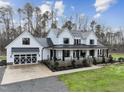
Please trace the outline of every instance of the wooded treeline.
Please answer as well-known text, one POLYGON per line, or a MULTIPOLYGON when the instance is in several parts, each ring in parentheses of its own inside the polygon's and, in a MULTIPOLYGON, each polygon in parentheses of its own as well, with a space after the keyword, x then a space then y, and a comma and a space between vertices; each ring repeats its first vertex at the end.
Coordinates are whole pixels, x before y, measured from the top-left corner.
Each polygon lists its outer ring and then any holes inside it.
POLYGON ((94 20, 90 20, 87 16, 83 16, 79 14, 76 14, 72 16, 69 18, 61 17, 60 19, 60 16, 58 21, 57 17, 56 10, 52 9, 50 13, 50 11, 47 11, 43 13, 39 7, 35 7, 33 6, 29 3, 26 3, 24 7, 20 8, 15 11, 11 6, 5 7, 0 8, 0 54, 5 53, 5 46, 11 42, 13 40, 21 33, 24 31, 29 31, 33 35, 36 37, 44 37, 46 36, 49 29, 54 28, 58 28, 62 30, 62 29, 66 28, 70 30, 70 31, 72 30, 91 31, 95 31, 96 34, 99 39, 99 43, 100 42, 106 45, 112 50, 120 51, 124 51, 124 34, 123 36, 124 29, 119 28, 121 29, 120 30, 114 33, 112 28, 110 27, 108 27, 99 23, 94 20))

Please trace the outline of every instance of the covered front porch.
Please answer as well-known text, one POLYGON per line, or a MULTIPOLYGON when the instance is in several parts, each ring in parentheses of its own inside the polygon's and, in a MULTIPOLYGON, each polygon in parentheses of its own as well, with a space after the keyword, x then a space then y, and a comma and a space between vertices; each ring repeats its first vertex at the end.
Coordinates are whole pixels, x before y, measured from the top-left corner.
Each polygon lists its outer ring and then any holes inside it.
POLYGON ((86 49, 82 48, 78 49, 74 48, 70 48, 66 49, 68 48, 59 49, 55 48, 57 49, 50 49, 50 56, 49 60, 55 60, 53 61, 58 60, 64 61, 69 60, 83 60, 81 59, 86 58, 91 56, 92 57, 97 57, 95 58, 100 57, 104 57, 102 56, 107 57, 108 57, 108 49, 96 49, 92 48, 86 49))

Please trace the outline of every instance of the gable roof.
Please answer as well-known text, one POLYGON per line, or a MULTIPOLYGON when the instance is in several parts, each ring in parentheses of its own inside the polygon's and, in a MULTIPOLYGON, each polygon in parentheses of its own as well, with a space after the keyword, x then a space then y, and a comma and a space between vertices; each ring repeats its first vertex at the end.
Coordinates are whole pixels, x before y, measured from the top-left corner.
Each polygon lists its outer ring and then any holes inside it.
POLYGON ((73 37, 79 37, 83 39, 86 39, 91 33, 95 33, 91 31, 84 31, 76 30, 78 31, 72 30, 74 31, 69 31, 73 37))
POLYGON ((69 31, 73 37, 78 37, 83 38, 82 35, 81 31, 69 31))
POLYGON ((52 31, 55 35, 57 38, 63 31, 67 31, 74 37, 79 37, 83 39, 86 39, 91 33, 95 33, 93 31, 89 31, 75 30, 69 30, 66 28, 62 30, 61 31, 58 27, 57 29, 50 29, 49 32, 52 31))
POLYGON ((4 48, 6 48, 13 44, 16 40, 25 34, 28 34, 30 36, 40 45, 36 40, 31 34, 30 32, 26 31, 23 32, 15 39, 9 44, 4 48))
POLYGON ((52 31, 56 37, 60 36, 58 35, 63 31, 58 28, 54 29, 53 28, 49 30, 48 33, 50 33, 52 31))

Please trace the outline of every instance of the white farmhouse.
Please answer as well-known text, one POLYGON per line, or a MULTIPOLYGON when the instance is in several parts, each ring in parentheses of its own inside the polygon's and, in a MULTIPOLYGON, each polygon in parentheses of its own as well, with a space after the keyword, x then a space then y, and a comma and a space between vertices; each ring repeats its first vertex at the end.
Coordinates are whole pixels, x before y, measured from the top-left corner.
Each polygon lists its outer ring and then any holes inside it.
POLYGON ((108 48, 98 42, 95 33, 91 31, 69 31, 68 29, 64 29, 63 31, 59 29, 51 29, 48 34, 46 38, 36 38, 34 37, 27 31, 24 32, 13 41, 7 46, 6 45, 7 53, 7 62, 13 64, 31 64, 41 62, 44 60, 54 60, 58 59, 62 61, 70 60, 74 59, 76 60, 80 60, 85 57, 92 56, 97 57, 104 56, 108 56, 108 48))

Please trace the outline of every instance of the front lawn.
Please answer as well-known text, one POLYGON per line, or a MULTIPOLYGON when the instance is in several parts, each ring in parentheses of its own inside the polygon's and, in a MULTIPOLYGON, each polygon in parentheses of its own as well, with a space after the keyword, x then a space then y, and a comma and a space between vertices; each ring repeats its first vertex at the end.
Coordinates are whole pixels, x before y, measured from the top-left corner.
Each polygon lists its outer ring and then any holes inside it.
POLYGON ((106 66, 106 67, 94 70, 92 70, 80 72, 64 75, 59 76, 59 78, 62 82, 63 81, 70 91, 74 91, 81 92, 79 91, 86 92, 84 91, 93 92, 97 91, 102 92, 107 92, 112 91, 110 92, 115 91, 115 92, 119 91, 122 91, 123 93, 124 89, 124 64, 119 64, 121 65, 116 65, 106 66))
POLYGON ((123 57, 124 59, 124 53, 111 53, 112 57, 115 58, 123 57))
POLYGON ((6 56, 0 56, 0 60, 6 60, 6 56))

